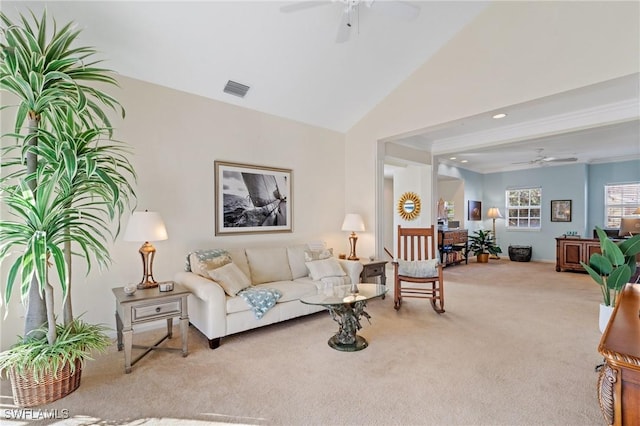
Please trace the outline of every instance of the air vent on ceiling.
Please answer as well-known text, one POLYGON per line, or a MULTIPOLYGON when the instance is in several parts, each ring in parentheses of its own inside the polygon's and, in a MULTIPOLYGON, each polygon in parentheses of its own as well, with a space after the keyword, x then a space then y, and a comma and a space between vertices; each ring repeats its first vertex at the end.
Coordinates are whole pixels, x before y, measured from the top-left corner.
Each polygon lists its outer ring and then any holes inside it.
POLYGON ((250 87, 234 81, 229 80, 224 88, 224 92, 233 95, 243 98, 246 94, 250 88, 250 87))

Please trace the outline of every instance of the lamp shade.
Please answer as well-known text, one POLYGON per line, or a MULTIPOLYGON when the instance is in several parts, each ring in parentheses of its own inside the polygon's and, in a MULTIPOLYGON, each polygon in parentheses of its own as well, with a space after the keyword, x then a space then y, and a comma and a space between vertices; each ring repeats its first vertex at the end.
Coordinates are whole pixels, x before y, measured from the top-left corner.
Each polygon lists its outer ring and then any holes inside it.
POLYGON ((358 214, 348 213, 350 214, 346 214, 342 226, 342 231, 353 231, 351 232, 360 231, 364 231, 365 229, 364 223, 361 216, 358 214))
POLYGON ((166 227, 159 213, 155 212, 143 211, 145 212, 134 212, 130 218, 123 237, 124 241, 138 241, 143 242, 167 240, 168 238, 166 227))
POLYGON ((488 210, 487 215, 487 217, 493 219, 497 218, 501 218, 503 217, 497 207, 492 207, 488 210))

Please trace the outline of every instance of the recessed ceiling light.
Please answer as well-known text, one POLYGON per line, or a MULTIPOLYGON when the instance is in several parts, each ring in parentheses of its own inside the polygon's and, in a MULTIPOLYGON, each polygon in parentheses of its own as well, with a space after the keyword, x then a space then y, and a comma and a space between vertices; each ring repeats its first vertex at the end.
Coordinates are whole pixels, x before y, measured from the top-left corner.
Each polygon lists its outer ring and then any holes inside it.
POLYGON ((454 156, 448 158, 451 160, 456 160, 456 157, 454 156))
POLYGON ((469 161, 467 160, 461 160, 461 163, 466 163, 469 161))
POLYGON ((507 116, 507 114, 505 113, 500 113, 493 115, 492 118, 497 119, 503 118, 507 116))

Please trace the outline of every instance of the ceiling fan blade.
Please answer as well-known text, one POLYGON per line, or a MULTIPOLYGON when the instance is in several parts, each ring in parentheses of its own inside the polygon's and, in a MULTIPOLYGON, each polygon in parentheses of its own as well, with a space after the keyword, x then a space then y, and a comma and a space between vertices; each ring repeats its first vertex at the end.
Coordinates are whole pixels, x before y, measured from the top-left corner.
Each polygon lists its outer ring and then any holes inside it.
POLYGON ((280 11, 284 13, 288 13, 295 12, 312 8, 332 4, 328 1, 295 1, 280 7, 280 11))
POLYGON ((416 18, 420 12, 420 6, 404 1, 375 1, 375 4, 373 1, 367 4, 367 5, 389 16, 402 20, 408 21, 416 18))
POLYGON ((576 157, 556 158, 551 157, 543 160, 545 162, 574 162, 578 160, 576 157))
POLYGON ((341 21, 338 28, 336 39, 336 43, 343 43, 349 40, 351 31, 351 26, 350 17, 348 11, 345 11, 342 15, 341 21))

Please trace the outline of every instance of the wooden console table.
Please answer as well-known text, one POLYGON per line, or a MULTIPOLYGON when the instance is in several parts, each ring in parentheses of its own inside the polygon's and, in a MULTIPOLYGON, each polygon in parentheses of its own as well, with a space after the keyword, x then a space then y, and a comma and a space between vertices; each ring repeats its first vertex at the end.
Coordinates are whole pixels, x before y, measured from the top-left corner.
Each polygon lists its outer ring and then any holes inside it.
POLYGON ((558 237, 556 240, 556 271, 571 270, 575 271, 586 272, 580 263, 580 261, 584 262, 588 264, 591 254, 596 253, 600 253, 600 244, 599 239, 592 239, 574 238, 558 237))
POLYGON ((640 425, 640 284, 627 284, 620 297, 611 318, 599 344, 598 351, 605 357, 605 363, 600 373, 598 381, 598 392, 599 404, 608 425, 625 426, 640 425))

